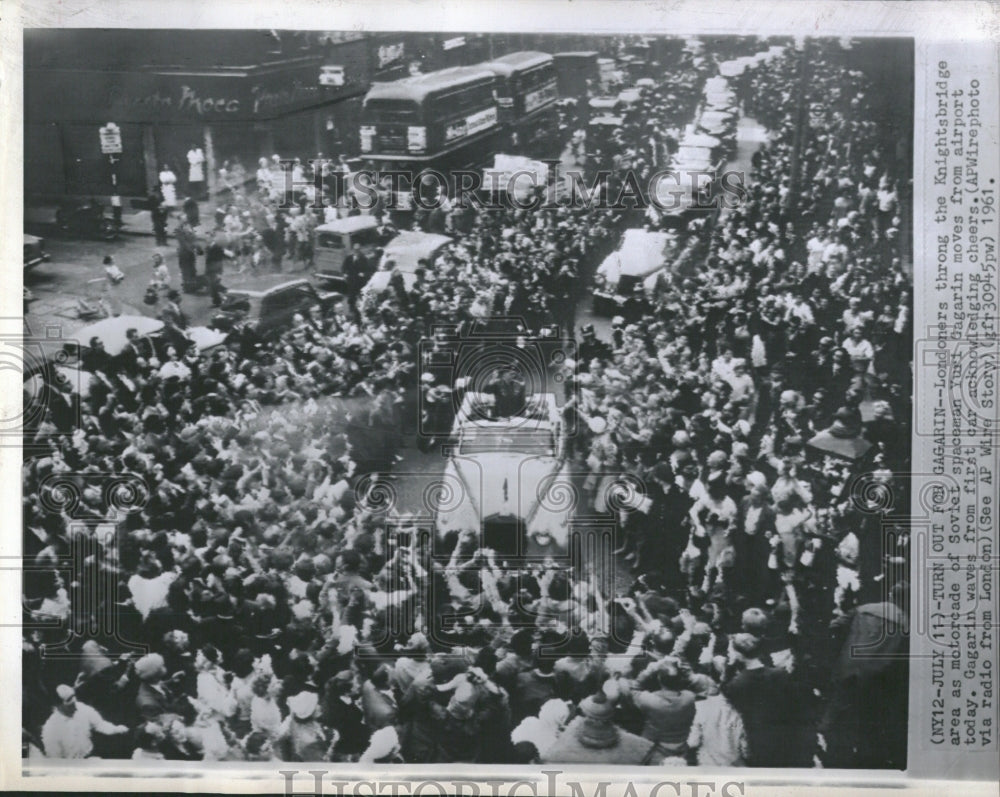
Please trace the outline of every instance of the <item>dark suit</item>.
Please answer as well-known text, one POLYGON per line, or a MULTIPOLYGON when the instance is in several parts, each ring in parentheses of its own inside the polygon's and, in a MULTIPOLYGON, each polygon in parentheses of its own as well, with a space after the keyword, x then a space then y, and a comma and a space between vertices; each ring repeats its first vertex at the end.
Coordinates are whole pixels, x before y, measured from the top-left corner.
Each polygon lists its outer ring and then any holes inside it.
POLYGON ((136 710, 143 720, 157 722, 165 714, 171 711, 171 700, 164 687, 155 687, 147 683, 142 683, 139 687, 135 701, 136 710))
POLYGON ((397 706, 394 698, 382 691, 377 689, 369 680, 362 685, 361 696, 362 707, 366 724, 371 732, 396 723, 397 706))
POLYGON ((367 747, 372 731, 364 725, 364 716, 360 708, 352 702, 347 704, 338 697, 332 697, 326 701, 323 714, 325 723, 339 733, 339 739, 335 747, 335 752, 344 755, 360 755, 367 747))
POLYGON ((749 749, 748 765, 758 767, 810 767, 815 749, 815 732, 809 710, 812 700, 808 692, 787 670, 771 667, 763 667, 742 672, 722 687, 722 692, 738 711, 744 721, 749 749))
POLYGON ((345 259, 342 266, 343 273, 346 281, 349 294, 352 298, 356 297, 367 280, 369 273, 369 264, 366 257, 360 252, 352 252, 345 259))

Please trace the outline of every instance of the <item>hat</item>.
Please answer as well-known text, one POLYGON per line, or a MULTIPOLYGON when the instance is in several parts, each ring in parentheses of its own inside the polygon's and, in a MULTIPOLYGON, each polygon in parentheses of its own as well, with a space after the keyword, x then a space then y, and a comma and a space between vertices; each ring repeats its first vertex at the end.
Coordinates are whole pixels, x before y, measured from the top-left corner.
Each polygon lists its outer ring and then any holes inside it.
POLYGON ((67 701, 75 697, 75 689, 72 687, 65 684, 62 684, 56 687, 56 693, 60 700, 67 701))
POLYGON ((435 377, 432 373, 428 372, 423 372, 421 375, 421 381, 427 384, 431 384, 435 381, 435 377))
POLYGON ((291 712, 297 719, 306 720, 312 717, 318 705, 318 695, 310 691, 303 691, 287 699, 288 706, 291 712))
POLYGON ((359 757, 359 762, 373 762, 393 755, 399 749, 399 740, 397 731, 393 726, 389 725, 374 732, 370 739, 368 749, 359 757))
POLYGON ((159 654, 153 653, 142 657, 135 662, 134 669, 137 676, 141 681, 150 680, 165 672, 165 665, 163 657, 159 654))
POLYGON ((577 738, 582 746, 596 749, 603 749, 615 746, 619 738, 619 731, 612 721, 614 713, 614 707, 602 690, 582 701, 579 706, 580 711, 584 718, 583 722, 577 727, 577 738))
POLYGON ((410 636, 403 650, 409 652, 428 652, 430 649, 430 644, 425 634, 420 632, 416 632, 410 636))
POLYGON ((588 420, 588 426, 591 432, 595 434, 601 434, 607 430, 607 421, 601 417, 593 417, 588 420))

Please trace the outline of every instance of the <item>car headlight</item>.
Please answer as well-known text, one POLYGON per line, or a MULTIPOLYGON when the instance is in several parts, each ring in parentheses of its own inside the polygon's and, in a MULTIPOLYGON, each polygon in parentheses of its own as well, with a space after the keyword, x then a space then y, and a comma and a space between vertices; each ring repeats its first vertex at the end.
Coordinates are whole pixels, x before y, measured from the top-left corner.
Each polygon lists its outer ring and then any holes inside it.
POLYGON ((376 133, 376 127, 366 125, 360 127, 361 151, 364 152, 371 152, 373 147, 373 140, 376 133))
POLYGON ((407 135, 408 149, 411 151, 423 151, 426 147, 426 127, 420 126, 409 126, 407 129, 407 135))

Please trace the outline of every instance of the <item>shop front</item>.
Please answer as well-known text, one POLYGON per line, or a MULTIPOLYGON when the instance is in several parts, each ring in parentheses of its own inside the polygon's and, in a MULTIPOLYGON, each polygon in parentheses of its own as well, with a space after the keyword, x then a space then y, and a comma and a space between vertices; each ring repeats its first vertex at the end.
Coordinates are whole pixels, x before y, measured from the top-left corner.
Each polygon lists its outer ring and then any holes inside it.
POLYGON ((155 186, 162 168, 169 164, 176 175, 179 192, 186 192, 188 181, 188 151, 200 146, 206 157, 206 174, 210 189, 221 165, 238 160, 249 175, 255 171, 258 157, 311 158, 321 152, 328 157, 340 154, 333 149, 351 140, 352 111, 369 85, 368 51, 363 40, 345 43, 324 55, 312 55, 271 67, 194 71, 138 70, 118 72, 58 69, 27 70, 25 74, 25 196, 29 198, 68 195, 108 195, 113 193, 111 178, 114 170, 122 196, 144 196, 155 186), (120 126, 123 152, 112 161, 101 150, 98 130, 110 121, 120 126))

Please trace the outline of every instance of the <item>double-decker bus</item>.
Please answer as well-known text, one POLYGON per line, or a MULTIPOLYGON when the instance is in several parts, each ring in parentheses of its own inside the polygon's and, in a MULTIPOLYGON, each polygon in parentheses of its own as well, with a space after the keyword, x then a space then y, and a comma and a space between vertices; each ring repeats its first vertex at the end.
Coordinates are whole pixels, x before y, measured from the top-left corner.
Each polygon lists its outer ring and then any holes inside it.
POLYGON ((600 82, 599 53, 595 51, 573 51, 555 53, 554 57, 559 93, 563 97, 574 97, 586 100, 588 92, 588 80, 596 88, 600 82))
POLYGON ((556 102, 559 97, 555 60, 550 54, 534 51, 513 52, 481 65, 496 75, 495 88, 498 100, 500 121, 508 136, 508 141, 518 153, 544 155, 544 147, 555 145, 554 136, 557 123, 556 102))
POLYGON ((361 156, 381 168, 456 168, 476 166, 486 152, 490 158, 500 129, 499 113, 494 92, 495 74, 481 66, 450 68, 385 83, 374 83, 364 99, 360 131, 361 156))

